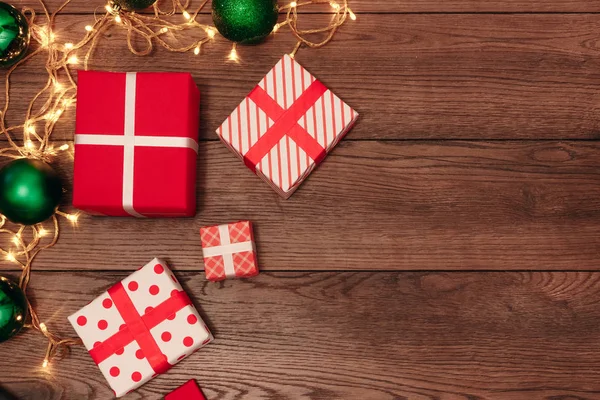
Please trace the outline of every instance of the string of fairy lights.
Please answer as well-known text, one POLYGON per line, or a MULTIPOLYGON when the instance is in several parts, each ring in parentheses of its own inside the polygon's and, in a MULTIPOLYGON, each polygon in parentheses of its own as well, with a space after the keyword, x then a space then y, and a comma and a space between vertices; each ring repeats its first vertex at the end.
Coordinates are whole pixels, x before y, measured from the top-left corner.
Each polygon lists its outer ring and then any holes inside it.
MULTIPOLYGON (((27 55, 8 70, 5 77, 5 103, 0 116, 0 130, 7 139, 9 146, 0 150, 0 156, 11 158, 33 158, 51 162, 61 151, 73 156, 73 147, 69 144, 55 146, 51 139, 56 124, 75 102, 77 85, 72 72, 73 67, 86 69, 103 32, 111 27, 119 27, 127 32, 126 44, 132 53, 141 56, 149 55, 157 44, 171 52, 191 52, 197 56, 201 54, 204 45, 216 39, 218 31, 214 26, 201 23, 196 20, 207 4, 208 0, 203 0, 195 9, 191 9, 190 0, 165 0, 172 5, 167 11, 162 10, 156 2, 152 7, 153 13, 145 14, 125 11, 115 3, 109 2, 101 15, 95 14, 94 22, 84 27, 83 38, 78 42, 62 42, 54 30, 56 16, 72 1, 66 0, 54 13, 49 13, 43 1, 39 0, 43 13, 43 21, 37 22, 40 18, 32 8, 26 7, 23 12, 27 19, 33 42, 38 44, 27 55), (45 69, 48 77, 42 89, 35 94, 28 106, 23 123, 8 126, 5 118, 11 102, 11 76, 25 63, 34 57, 46 54, 45 69), (22 132, 22 146, 14 136, 16 132, 22 132), (184 19, 180 22, 173 22, 179 15, 184 19), (182 41, 186 44, 175 44, 182 41)), ((272 35, 287 27, 298 41, 289 55, 293 57, 302 46, 313 48, 321 47, 330 42, 338 29, 349 19, 356 20, 356 14, 348 7, 347 0, 308 0, 304 1, 293 1, 279 7, 279 11, 285 15, 285 19, 274 26, 272 35), (331 18, 325 27, 303 30, 298 27, 299 8, 327 3, 331 8, 331 18)), ((8 235, 15 249, 0 248, 0 253, 7 261, 19 265, 22 270, 19 286, 25 292, 29 282, 32 262, 39 252, 52 246, 57 242, 59 234, 58 217, 64 217, 74 225, 78 223, 79 213, 66 213, 59 210, 46 222, 30 226, 16 225, 13 230, 7 226, 7 219, 0 214, 0 235, 8 235)), ((30 323, 24 325, 39 331, 49 340, 42 366, 46 368, 54 356, 65 351, 72 345, 80 343, 79 339, 69 338, 63 339, 52 333, 46 324, 40 320, 34 308, 29 304, 30 323)), ((240 59, 237 46, 234 42, 226 59, 237 63, 240 59)))

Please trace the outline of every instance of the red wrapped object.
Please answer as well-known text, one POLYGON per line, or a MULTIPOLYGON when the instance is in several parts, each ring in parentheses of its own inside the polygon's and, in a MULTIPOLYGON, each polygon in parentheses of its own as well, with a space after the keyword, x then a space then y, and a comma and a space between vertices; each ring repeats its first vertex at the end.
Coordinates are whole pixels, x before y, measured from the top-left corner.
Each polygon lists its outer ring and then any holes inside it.
POLYGON ((157 258, 111 287, 68 318, 92 358, 114 391, 116 397, 120 397, 139 387, 159 374, 165 373, 168 369, 183 359, 212 341, 213 337, 186 293, 166 264, 157 258))
POLYGON ((165 396, 165 400, 207 400, 203 394, 198 386, 193 379, 188 381, 184 384, 170 393, 165 396))
POLYGON ((119 73, 95 71, 79 71, 78 78, 73 196, 73 206, 90 213, 101 215, 147 217, 173 217, 194 216, 196 208, 196 163, 198 146, 199 106, 200 95, 198 89, 189 73, 119 73))
POLYGON ((210 281, 220 281, 229 278, 239 278, 256 276, 258 273, 258 267, 252 225, 250 221, 241 221, 239 222, 215 226, 202 227, 200 231, 205 267, 206 278, 210 281))
POLYGON ((281 197, 288 198, 355 124, 359 114, 345 103, 290 56, 286 54, 268 73, 222 124, 216 131, 220 138, 251 170, 268 183, 281 197))

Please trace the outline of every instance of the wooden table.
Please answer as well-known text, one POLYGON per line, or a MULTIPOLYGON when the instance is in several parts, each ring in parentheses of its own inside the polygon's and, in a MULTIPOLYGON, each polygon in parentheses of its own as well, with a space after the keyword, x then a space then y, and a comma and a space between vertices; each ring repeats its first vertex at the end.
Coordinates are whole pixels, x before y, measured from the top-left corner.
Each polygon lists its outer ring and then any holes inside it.
MULTIPOLYGON (((217 341, 125 398, 158 399, 190 378, 197 379, 209 399, 442 399, 563 400, 600 399, 600 262, 600 17, 600 0, 350 0, 359 20, 344 25, 330 45, 318 50, 300 50, 296 59, 363 115, 357 126, 290 200, 281 200, 218 141, 213 131, 279 58, 293 48, 294 39, 285 29, 258 47, 239 47, 240 64, 224 61, 230 46, 222 37, 205 46, 200 57, 157 50, 151 57, 136 57, 126 50, 123 30, 112 29, 93 56, 91 68, 124 71, 191 71, 202 93, 198 191, 199 211, 196 218, 147 220, 83 217, 75 228, 63 221, 59 245, 42 253, 34 265, 31 295, 43 320, 60 335, 74 334, 65 317, 156 255, 169 261, 215 334, 217 341), (246 218, 255 222, 262 273, 255 279, 208 283, 204 278, 198 227, 246 218)), ((0 384, 22 400, 109 399, 112 392, 82 346, 44 371, 40 368, 45 344, 41 336, 27 332, 0 346, 0 384)), ((74 1, 56 21, 58 40, 76 41, 102 1, 74 1)), ((13 78, 20 89, 14 119, 45 79, 40 62, 32 62, 13 78)), ((75 115, 69 111, 59 124, 54 140, 71 142, 75 115)), ((56 162, 69 183, 72 176, 72 159, 64 153, 56 162)), ((303 19, 308 27, 328 20, 322 9, 303 19)), ((17 277, 14 266, 4 263, 1 273, 17 277)), ((61 0, 47 0, 53 10, 61 0)), ((22 0, 17 5, 36 4, 34 0, 22 0)))

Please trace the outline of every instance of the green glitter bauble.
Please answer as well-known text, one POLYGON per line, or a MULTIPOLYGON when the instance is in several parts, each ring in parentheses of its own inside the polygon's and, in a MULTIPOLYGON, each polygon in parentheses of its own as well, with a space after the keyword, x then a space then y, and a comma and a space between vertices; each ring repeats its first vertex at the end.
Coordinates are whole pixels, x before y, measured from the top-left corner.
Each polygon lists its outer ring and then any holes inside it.
POLYGON ((0 212, 12 222, 30 225, 42 222, 52 216, 55 212, 60 200, 62 192, 62 187, 59 177, 49 164, 39 160, 19 159, 9 163, 0 170, 0 212))
POLYGON ((23 326, 27 315, 27 301, 23 292, 16 284, 4 277, 0 277, 0 342, 6 341, 18 333, 23 326))
POLYGON ((30 40, 30 34, 28 24, 25 18, 21 12, 12 6, 4 2, 0 2, 0 67, 10 67, 23 58, 28 48, 30 40))
POLYGON ((245 43, 249 44, 258 42, 270 34, 273 30, 278 18, 277 0, 213 0, 212 5, 212 15, 214 23, 218 31, 226 38, 234 42, 245 43))
POLYGON ((145 9, 153 5, 157 0, 114 0, 114 4, 120 7, 126 11, 140 11, 145 9))

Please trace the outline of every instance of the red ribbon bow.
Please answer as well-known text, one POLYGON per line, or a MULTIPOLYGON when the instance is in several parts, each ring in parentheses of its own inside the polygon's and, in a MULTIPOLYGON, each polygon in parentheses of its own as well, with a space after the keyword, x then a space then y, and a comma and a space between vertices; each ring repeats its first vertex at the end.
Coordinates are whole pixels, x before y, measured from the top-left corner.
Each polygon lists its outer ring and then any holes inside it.
POLYGON ((319 81, 315 80, 286 111, 259 86, 255 87, 248 97, 275 122, 265 133, 249 150, 244 156, 244 162, 252 171, 256 171, 256 166, 262 159, 286 134, 295 141, 298 146, 304 150, 318 165, 326 156, 326 150, 303 128, 297 122, 315 103, 328 89, 319 81))
POLYGON ((151 334, 150 330, 186 306, 191 305, 191 301, 184 291, 173 291, 171 297, 141 316, 137 311, 121 282, 108 289, 109 295, 125 323, 123 328, 100 344, 94 346, 89 352, 92 358, 97 365, 135 340, 154 371, 159 374, 164 373, 172 366, 160 349, 156 341, 151 334))

